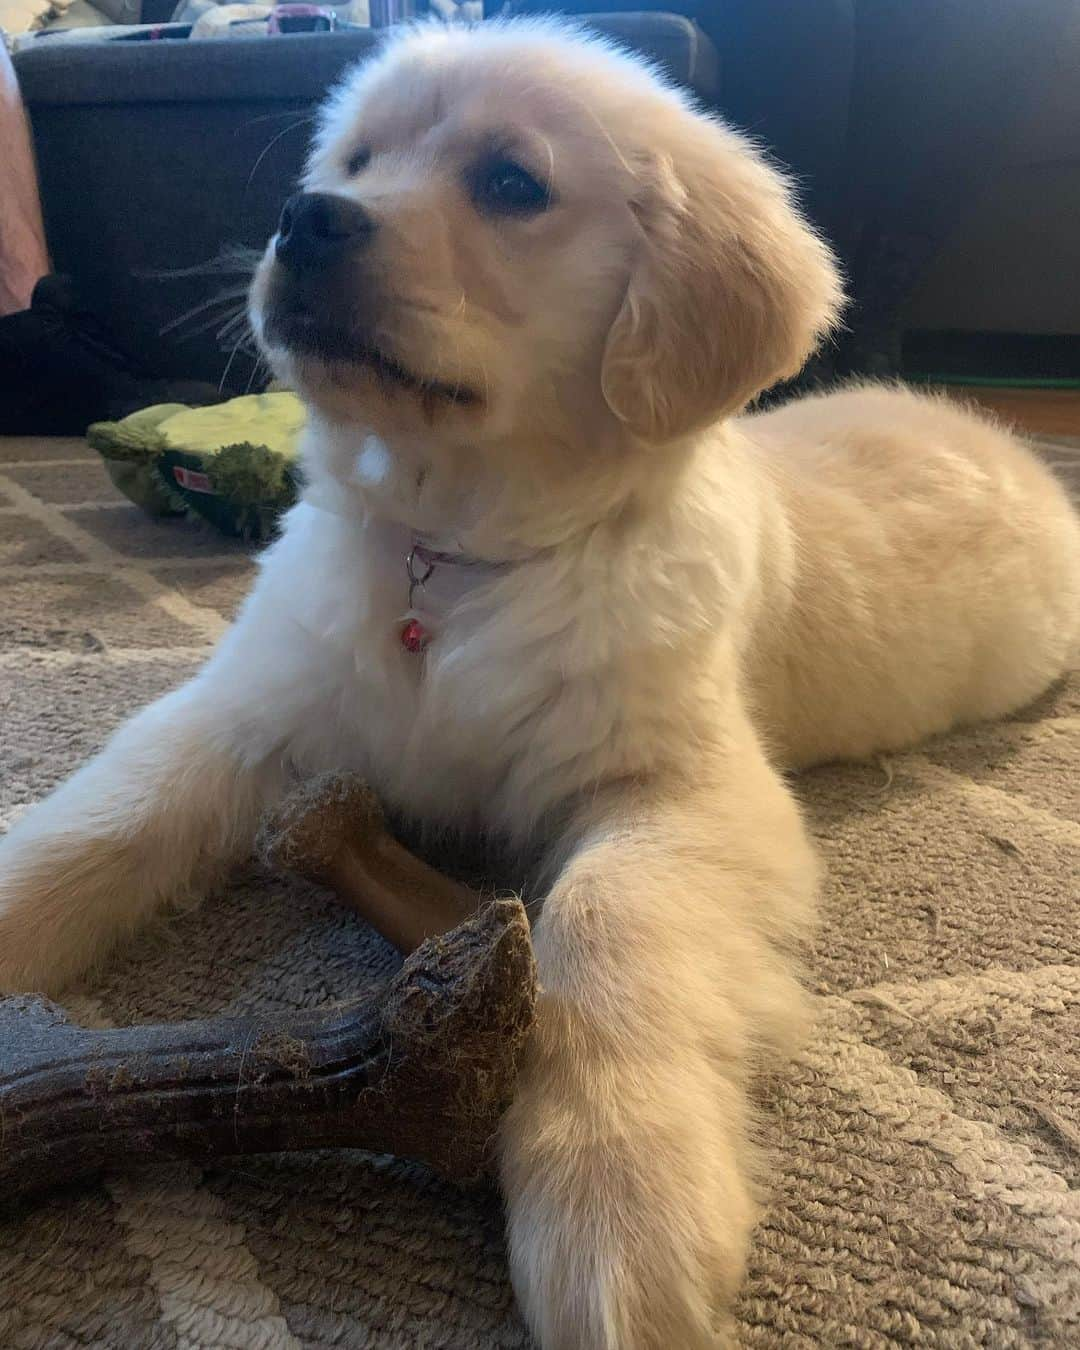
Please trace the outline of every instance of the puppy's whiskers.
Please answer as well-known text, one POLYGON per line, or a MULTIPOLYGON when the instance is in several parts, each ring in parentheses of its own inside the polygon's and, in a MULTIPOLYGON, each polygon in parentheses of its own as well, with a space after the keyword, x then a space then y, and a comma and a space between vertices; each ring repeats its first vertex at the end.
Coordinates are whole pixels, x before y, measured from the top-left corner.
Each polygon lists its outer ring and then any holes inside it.
POLYGON ((224 319, 229 319, 245 311, 249 285, 245 285, 227 288, 190 307, 162 326, 159 332, 163 335, 182 329, 186 335, 194 335, 207 331, 224 319), (194 327, 188 326, 191 320, 209 313, 210 316, 205 323, 194 327), (230 306, 225 314, 213 313, 216 308, 223 305, 230 306))
POLYGON ((228 376, 236 356, 242 345, 243 341, 242 335, 233 346, 230 353, 218 385, 219 392, 224 392, 228 376))
POLYGON ((256 159, 245 183, 245 187, 250 187, 255 175, 261 164, 277 143, 290 133, 303 126, 313 124, 315 120, 314 116, 306 116, 298 119, 271 138, 256 159))
POLYGON ((169 280, 228 273, 243 279, 216 292, 178 314, 159 329, 162 335, 174 333, 183 341, 212 331, 219 344, 230 344, 230 361, 238 351, 254 359, 257 355, 254 338, 249 326, 248 305, 250 279, 261 257, 260 251, 240 247, 225 250, 217 257, 190 267, 146 273, 156 279, 169 280))
POLYGON ((542 137, 541 139, 548 161, 546 180, 550 191, 550 186, 554 180, 555 158, 554 149, 550 141, 546 137, 542 137))
POLYGON ((223 247, 215 257, 186 267, 162 269, 149 269, 136 272, 137 276, 160 280, 167 280, 202 276, 225 275, 243 276, 250 279, 262 258, 263 250, 240 245, 228 245, 223 247))

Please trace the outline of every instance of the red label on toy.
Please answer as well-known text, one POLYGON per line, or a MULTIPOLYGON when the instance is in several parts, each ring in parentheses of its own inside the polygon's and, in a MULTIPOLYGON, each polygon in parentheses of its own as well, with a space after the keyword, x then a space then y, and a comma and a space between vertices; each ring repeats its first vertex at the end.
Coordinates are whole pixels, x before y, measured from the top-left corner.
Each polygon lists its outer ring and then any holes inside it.
POLYGON ((209 477, 204 473, 190 470, 178 465, 173 467, 173 473, 175 480, 181 487, 191 491, 208 495, 214 495, 214 491, 209 477))

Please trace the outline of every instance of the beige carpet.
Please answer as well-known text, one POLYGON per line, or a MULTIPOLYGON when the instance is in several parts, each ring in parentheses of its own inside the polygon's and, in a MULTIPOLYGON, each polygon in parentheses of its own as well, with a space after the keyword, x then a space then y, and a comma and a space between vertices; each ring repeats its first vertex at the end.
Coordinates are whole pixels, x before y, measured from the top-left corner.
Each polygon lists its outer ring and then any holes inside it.
MULTIPOLYGON (((1080 682, 1071 682, 1012 723, 954 737, 875 766, 832 768, 808 775, 799 786, 830 868, 823 932, 812 962, 821 1019, 807 1053, 771 1091, 767 1128, 778 1158, 775 1198, 758 1234, 740 1317, 747 1346, 1080 1347, 1080 682)), ((343 1153, 251 1160, 205 1170, 181 1165, 52 1196, 0 1221, 0 1350, 46 1347, 378 1347, 526 1347, 507 1281, 498 1201, 491 1193, 460 1193, 402 1162, 343 1153)), ((79 442, 0 442, 0 826, 6 824, 89 754, 130 710, 189 675, 226 622, 251 573, 245 553, 191 524, 152 524, 118 499, 79 442)), ((255 1007, 310 1005, 347 995, 392 964, 388 950, 316 892, 251 874, 220 899, 136 946, 72 1006, 77 1016, 123 1022, 255 1007)), ((1077 451, 1063 441, 1051 453, 1067 470, 1077 451)))

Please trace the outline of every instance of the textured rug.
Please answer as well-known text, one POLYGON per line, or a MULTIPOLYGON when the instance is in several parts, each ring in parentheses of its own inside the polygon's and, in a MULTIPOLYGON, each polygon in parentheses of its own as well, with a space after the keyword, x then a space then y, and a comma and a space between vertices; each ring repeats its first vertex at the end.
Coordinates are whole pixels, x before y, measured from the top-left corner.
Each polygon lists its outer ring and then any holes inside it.
MULTIPOLYGON (((811 965, 820 1019, 807 1051, 770 1092, 765 1124, 776 1156, 776 1190, 757 1236, 739 1320, 748 1347, 1079 1346, 1080 1334, 1080 681, 1072 680, 1013 721, 940 740, 879 764, 814 771, 797 784, 829 868, 822 932, 811 965)), ((0 1218, 0 1347, 235 1348, 527 1348, 507 1279, 499 1202, 492 1192, 461 1192, 400 1161, 348 1152, 251 1160, 210 1169, 176 1165, 54 1195, 0 1218)), ((79 441, 0 441, 0 829, 90 754, 131 710, 190 675, 225 625, 251 577, 245 551, 190 523, 151 523, 118 497, 79 441)), ((225 895, 138 942, 96 984, 70 1001, 76 1019, 121 1023, 263 1007, 296 1008, 346 996, 393 967, 391 951, 323 894, 250 872, 225 895)), ((1080 453, 1064 439, 1047 452, 1080 487, 1080 453)))

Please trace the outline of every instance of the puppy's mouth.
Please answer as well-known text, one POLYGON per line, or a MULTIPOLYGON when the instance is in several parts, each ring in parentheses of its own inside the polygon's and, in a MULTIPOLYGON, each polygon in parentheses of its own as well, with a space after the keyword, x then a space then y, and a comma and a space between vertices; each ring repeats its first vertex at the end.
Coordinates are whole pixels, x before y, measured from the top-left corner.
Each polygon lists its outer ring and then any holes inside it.
POLYGON ((452 383, 433 378, 411 368, 369 338, 300 306, 275 305, 270 308, 265 321, 265 334, 270 343, 283 347, 292 355, 312 357, 329 366, 347 366, 364 369, 374 375, 381 385, 403 390, 419 397, 427 403, 440 402, 466 408, 479 406, 482 400, 477 391, 461 383, 452 383))

